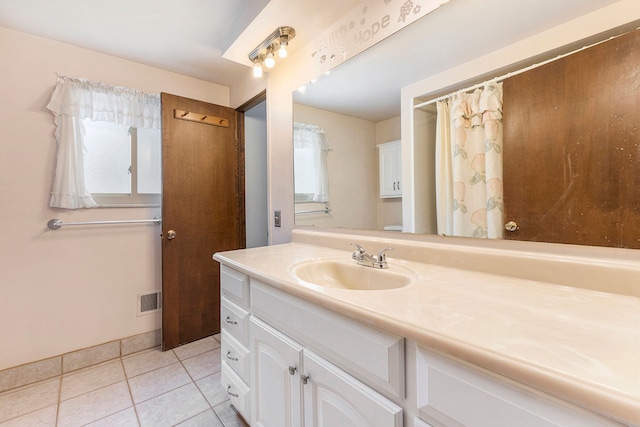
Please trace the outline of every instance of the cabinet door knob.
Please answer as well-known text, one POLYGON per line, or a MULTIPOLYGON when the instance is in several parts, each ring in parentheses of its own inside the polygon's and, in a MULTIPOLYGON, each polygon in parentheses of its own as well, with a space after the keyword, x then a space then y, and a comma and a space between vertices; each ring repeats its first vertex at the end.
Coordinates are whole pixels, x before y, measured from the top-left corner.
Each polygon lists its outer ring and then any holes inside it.
POLYGON ((289 366, 288 368, 290 375, 294 376, 297 370, 297 368, 293 366, 289 366))
POLYGON ((302 383, 306 385, 310 379, 311 378, 307 375, 303 374, 302 376, 301 374, 301 379, 302 383))
POLYGON ((238 361, 238 358, 235 358, 231 356, 231 351, 228 351, 226 355, 227 359, 234 361, 238 361))

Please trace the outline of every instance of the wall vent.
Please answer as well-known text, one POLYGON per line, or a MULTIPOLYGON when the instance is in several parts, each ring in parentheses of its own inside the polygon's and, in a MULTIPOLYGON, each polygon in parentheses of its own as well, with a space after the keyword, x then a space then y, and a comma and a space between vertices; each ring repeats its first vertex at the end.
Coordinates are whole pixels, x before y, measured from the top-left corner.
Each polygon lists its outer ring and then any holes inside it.
POLYGON ((161 310, 162 301, 161 300, 161 292, 154 291, 147 293, 137 295, 137 314, 138 316, 147 314, 161 310))

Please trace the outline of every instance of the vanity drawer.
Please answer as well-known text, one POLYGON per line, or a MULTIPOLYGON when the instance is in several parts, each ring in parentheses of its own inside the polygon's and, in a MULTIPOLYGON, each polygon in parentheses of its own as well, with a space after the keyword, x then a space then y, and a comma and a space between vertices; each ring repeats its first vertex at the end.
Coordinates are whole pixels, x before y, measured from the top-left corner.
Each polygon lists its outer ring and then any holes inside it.
POLYGON ((249 321, 250 313, 247 311, 223 296, 221 299, 221 328, 229 333, 248 349, 249 346, 249 321))
POLYGON ((222 295, 228 298, 234 302, 245 308, 249 308, 249 277, 224 265, 221 265, 220 270, 220 278, 222 295))
POLYGON ((404 338, 368 326, 271 287, 252 278, 251 283, 251 308, 254 315, 333 363, 371 387, 392 397, 404 398, 405 393, 404 338))
POLYGON ((423 348, 418 348, 416 364, 418 397, 417 401, 420 418, 436 426, 492 426, 499 427, 522 426, 534 427, 569 426, 575 427, 590 426, 594 427, 621 426, 618 423, 543 393, 500 377, 495 374, 470 367, 423 348))
POLYGON ((222 330, 221 337, 221 359, 226 362, 243 381, 248 384, 250 383, 250 365, 249 350, 238 341, 226 330, 222 330))
POLYGON ((251 420, 250 411, 250 389, 235 373, 229 365, 225 361, 221 361, 221 381, 223 388, 229 397, 231 403, 248 424, 251 420))

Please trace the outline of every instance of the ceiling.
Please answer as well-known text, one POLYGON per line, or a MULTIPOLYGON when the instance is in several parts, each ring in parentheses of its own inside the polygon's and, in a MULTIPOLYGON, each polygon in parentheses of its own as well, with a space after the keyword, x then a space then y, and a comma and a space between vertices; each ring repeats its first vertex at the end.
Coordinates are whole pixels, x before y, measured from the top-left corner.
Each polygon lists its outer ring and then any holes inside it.
MULTIPOLYGON (((289 46, 291 54, 313 40, 321 33, 360 4, 363 0, 113 0, 105 1, 71 0, 20 0, 0 2, 0 26, 44 37, 230 87, 252 77, 247 54, 279 26, 293 26, 297 36, 289 46)), ((400 88, 560 24, 621 0, 452 0, 433 12, 342 65, 338 69, 309 87, 304 97, 297 95, 299 102, 375 122, 399 115, 400 88), (363 94, 368 98, 363 106, 363 94)))
POLYGON ((296 31, 296 37, 290 45, 291 52, 304 45, 359 3, 358 0, 228 0, 118 0, 98 1, 76 0, 20 0, 0 2, 0 26, 70 44, 230 87, 241 79, 252 77, 247 54, 279 26, 292 26, 296 31))
POLYGON ((294 92, 294 102, 370 121, 377 122, 400 115, 401 88, 413 83, 438 74, 466 62, 601 8, 615 3, 620 0, 452 0, 429 14, 341 65, 329 74, 306 86, 305 93, 294 92))

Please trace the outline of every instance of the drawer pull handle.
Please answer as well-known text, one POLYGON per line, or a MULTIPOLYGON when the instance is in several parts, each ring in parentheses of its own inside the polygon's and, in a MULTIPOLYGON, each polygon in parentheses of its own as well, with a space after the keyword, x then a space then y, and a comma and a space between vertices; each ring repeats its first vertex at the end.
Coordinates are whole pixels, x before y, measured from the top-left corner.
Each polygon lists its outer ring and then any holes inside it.
POLYGON ((228 385, 228 387, 226 391, 228 395, 232 396, 233 397, 238 397, 239 395, 235 393, 233 393, 230 391, 232 386, 230 385, 228 385))
POLYGON ((293 366, 289 366, 288 370, 289 370, 290 375, 294 376, 297 370, 297 368, 293 366))
POLYGON ((231 320, 231 319, 228 315, 225 320, 226 323, 229 324, 236 325, 237 323, 237 321, 231 320))
POLYGON ((235 358, 231 356, 231 351, 228 351, 226 355, 227 359, 234 361, 238 361, 238 358, 235 358))
POLYGON ((311 378, 307 375, 303 375, 305 374, 301 375, 301 380, 304 385, 306 385, 310 379, 311 378))

